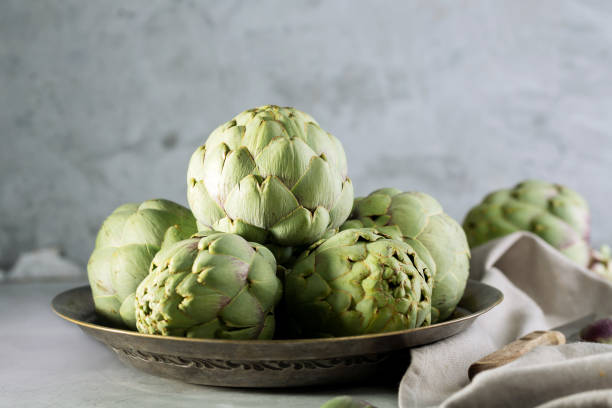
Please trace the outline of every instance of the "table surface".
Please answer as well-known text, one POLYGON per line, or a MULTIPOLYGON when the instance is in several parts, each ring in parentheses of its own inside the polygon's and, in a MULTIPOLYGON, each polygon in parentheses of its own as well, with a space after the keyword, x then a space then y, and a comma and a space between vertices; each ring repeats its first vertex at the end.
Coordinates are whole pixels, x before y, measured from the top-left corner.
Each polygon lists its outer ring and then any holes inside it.
POLYGON ((0 333, 0 406, 25 407, 67 407, 98 406, 131 407, 137 404, 148 407, 165 406, 185 406, 190 403, 208 407, 278 407, 315 408, 335 396, 348 395, 368 401, 379 408, 396 407, 398 384, 368 387, 358 386, 351 387, 317 388, 282 390, 246 390, 192 385, 153 376, 123 365, 114 354, 102 344, 86 335, 77 327, 57 317, 51 310, 50 302, 55 295, 65 290, 86 283, 82 281, 45 283, 10 283, 0 284, 0 320, 4 329, 0 333))

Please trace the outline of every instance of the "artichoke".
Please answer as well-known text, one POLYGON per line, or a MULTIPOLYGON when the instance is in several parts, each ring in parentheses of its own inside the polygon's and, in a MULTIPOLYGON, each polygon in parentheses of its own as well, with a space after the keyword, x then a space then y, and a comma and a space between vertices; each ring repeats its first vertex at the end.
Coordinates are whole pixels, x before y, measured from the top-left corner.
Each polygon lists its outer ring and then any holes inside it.
POLYGON ((102 224, 97 236, 94 250, 87 265, 88 275, 96 311, 99 315, 117 325, 123 324, 135 330, 134 293, 138 285, 148 273, 151 261, 160 248, 188 237, 196 232, 196 221, 188 209, 171 201, 159 199, 145 201, 140 204, 130 203, 122 205, 113 211, 102 224))
POLYGON ((459 224, 444 212, 440 204, 432 197, 424 193, 416 192, 405 192, 392 188, 385 188, 374 191, 366 197, 356 199, 350 219, 340 228, 343 230, 348 228, 373 227, 397 239, 404 239, 411 245, 425 263, 434 279, 432 301, 432 323, 448 318, 454 310, 463 295, 469 273, 470 250, 464 233, 459 224))
POLYGON ((580 332, 580 340, 588 342, 593 342, 607 344, 612 344, 612 317, 608 317, 606 318, 600 319, 583 328, 580 332))
POLYGON ((595 272, 608 279, 612 279, 612 256, 610 247, 608 245, 604 245, 598 250, 592 250, 591 261, 590 259, 589 269, 595 272))
POLYGON ((314 244, 298 258, 293 267, 285 276, 285 304, 289 328, 295 335, 307 337, 345 336, 400 330, 428 325, 431 320, 432 281, 429 269, 409 243, 392 239, 369 228, 346 230, 314 244))
POLYGON ((141 333, 204 338, 241 339, 272 339, 275 327, 274 308, 282 296, 282 286, 276 275, 276 262, 271 252, 262 245, 248 242, 239 235, 212 231, 197 232, 193 237, 176 243, 161 250, 152 261, 150 274, 139 285, 135 296, 136 326, 141 333))
POLYGON ((219 231, 236 233, 251 241, 262 243, 274 243, 286 246, 308 245, 321 238, 327 229, 339 227, 349 215, 353 198, 353 187, 347 175, 346 157, 341 144, 335 137, 321 129, 316 121, 307 114, 289 107, 263 106, 242 113, 213 131, 205 143, 192 154, 188 169, 188 201, 200 227, 206 226, 219 231))
POLYGON ((578 193, 563 186, 536 180, 527 180, 510 189, 499 190, 487 195, 481 203, 469 211, 463 224, 470 246, 474 247, 496 238, 521 230, 533 232, 581 266, 588 266, 590 258, 589 233, 590 225, 588 204, 578 193))
POLYGON ((340 396, 332 399, 323 404, 320 408, 376 408, 368 402, 361 400, 357 400, 349 396, 340 396))

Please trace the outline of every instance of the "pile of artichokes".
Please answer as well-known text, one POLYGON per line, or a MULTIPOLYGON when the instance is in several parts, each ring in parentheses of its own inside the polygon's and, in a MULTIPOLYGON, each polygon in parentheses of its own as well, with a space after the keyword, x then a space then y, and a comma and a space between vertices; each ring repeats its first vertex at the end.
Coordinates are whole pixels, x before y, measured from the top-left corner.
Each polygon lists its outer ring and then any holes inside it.
POLYGON ((470 249, 462 227, 445 213, 439 203, 428 194, 387 189, 376 190, 367 197, 355 199, 342 144, 307 114, 289 107, 263 106, 243 112, 214 130, 203 145, 197 148, 188 163, 187 194, 190 209, 163 199, 119 206, 103 223, 87 268, 97 315, 109 323, 149 334, 242 340, 294 337, 349 336, 421 327, 449 318, 463 294, 468 276, 470 249))

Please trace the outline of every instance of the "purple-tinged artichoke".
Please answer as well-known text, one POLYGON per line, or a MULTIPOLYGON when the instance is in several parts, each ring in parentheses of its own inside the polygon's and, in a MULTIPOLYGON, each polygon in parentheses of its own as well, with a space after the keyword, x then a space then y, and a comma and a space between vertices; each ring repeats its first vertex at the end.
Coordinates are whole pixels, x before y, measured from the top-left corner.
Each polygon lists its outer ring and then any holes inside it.
POLYGON ((203 338, 242 339, 272 339, 275 328, 274 308, 282 296, 281 282, 276 275, 276 262, 271 252, 262 245, 248 242, 238 235, 211 231, 201 231, 190 238, 163 249, 156 255, 151 264, 151 271, 138 287, 135 295, 136 325, 140 333, 203 338))
POLYGON ((589 342, 594 342, 608 344, 612 344, 612 318, 609 317, 598 320, 595 322, 582 329, 580 333, 581 340, 589 342))

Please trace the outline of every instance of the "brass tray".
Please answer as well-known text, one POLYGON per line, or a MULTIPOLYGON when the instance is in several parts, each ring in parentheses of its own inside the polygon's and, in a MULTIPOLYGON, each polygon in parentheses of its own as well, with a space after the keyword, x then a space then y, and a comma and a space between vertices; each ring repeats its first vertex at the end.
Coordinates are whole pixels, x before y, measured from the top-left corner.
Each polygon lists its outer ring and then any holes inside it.
POLYGON ((475 281, 468 281, 465 293, 456 311, 449 320, 426 327, 385 333, 336 338, 285 340, 258 340, 246 341, 180 338, 141 334, 137 332, 105 326, 95 313, 91 291, 87 285, 63 292, 53 299, 52 306, 57 315, 79 326, 85 333, 102 342, 114 351, 123 362, 149 373, 190 383, 219 386, 260 388, 277 387, 291 387, 359 381, 368 378, 387 378, 402 374, 409 365, 409 348, 432 343, 454 335, 468 328, 477 317, 493 308, 502 301, 503 295, 499 290, 483 283, 475 281))

